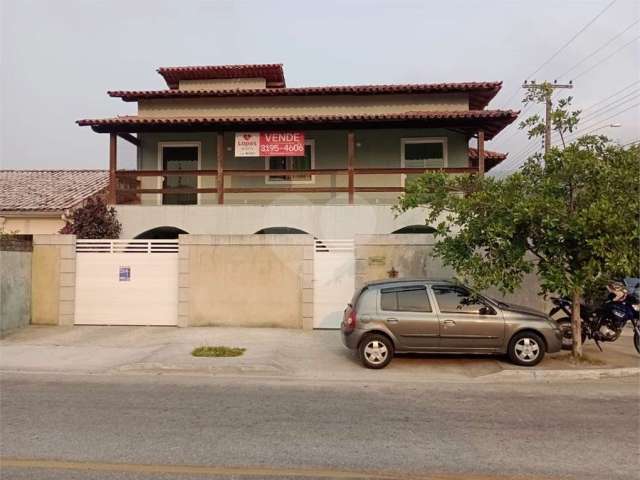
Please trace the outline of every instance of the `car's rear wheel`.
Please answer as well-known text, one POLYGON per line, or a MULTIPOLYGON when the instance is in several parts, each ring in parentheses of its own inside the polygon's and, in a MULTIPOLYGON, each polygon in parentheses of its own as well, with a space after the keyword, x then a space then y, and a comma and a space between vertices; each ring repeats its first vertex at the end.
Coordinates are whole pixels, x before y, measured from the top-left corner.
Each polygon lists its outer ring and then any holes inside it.
POLYGON ((360 360, 366 368, 379 369, 386 367, 390 362, 393 357, 394 351, 392 342, 386 336, 379 334, 366 334, 363 338, 358 348, 360 360))
POLYGON ((517 334, 511 339, 508 350, 508 354, 511 361, 517 365, 526 366, 533 366, 538 364, 544 357, 546 351, 544 342, 540 335, 533 332, 526 331, 517 334))

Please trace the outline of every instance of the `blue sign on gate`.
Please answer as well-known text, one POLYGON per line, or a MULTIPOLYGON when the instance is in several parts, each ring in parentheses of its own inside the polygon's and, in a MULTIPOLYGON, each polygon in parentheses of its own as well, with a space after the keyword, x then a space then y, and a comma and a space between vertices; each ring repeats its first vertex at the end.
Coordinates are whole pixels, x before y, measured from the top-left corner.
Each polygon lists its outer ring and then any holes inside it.
POLYGON ((126 281, 126 282, 130 281, 131 277, 131 270, 130 266, 120 266, 119 271, 119 281, 123 282, 126 281))

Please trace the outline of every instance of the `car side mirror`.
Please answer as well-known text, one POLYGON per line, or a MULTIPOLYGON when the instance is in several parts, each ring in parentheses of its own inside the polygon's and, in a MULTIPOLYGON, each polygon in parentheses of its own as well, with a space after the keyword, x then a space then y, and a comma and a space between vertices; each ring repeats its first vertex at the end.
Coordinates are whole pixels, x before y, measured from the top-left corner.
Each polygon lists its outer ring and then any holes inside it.
POLYGON ((479 310, 479 314, 482 315, 494 315, 496 314, 492 307, 486 306, 482 306, 479 310))

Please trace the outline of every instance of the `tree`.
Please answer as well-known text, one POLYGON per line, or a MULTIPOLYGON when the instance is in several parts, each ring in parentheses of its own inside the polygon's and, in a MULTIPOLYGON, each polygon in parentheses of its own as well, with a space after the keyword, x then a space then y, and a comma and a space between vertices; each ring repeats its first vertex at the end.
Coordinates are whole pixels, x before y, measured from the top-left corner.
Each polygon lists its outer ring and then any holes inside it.
POLYGON ((84 206, 76 209, 71 214, 70 218, 59 232, 63 234, 75 234, 78 238, 89 239, 113 239, 119 237, 121 230, 121 225, 117 218, 117 213, 114 207, 109 207, 99 198, 95 199, 89 198, 84 206))
MULTIPOLYGON (((565 134, 573 132, 576 128, 579 121, 580 110, 574 111, 569 111, 573 98, 571 96, 559 100, 555 109, 552 104, 553 86, 548 82, 544 82, 540 84, 531 84, 523 100, 524 104, 536 103, 548 105, 545 107, 549 112, 549 134, 552 130, 557 132, 560 136, 563 147, 566 147, 565 138, 565 134)), ((545 137, 547 128, 547 120, 541 118, 539 114, 534 114, 519 124, 519 129, 527 129, 529 139, 536 137, 545 137)), ((550 144, 544 146, 551 148, 550 138, 544 140, 550 144)))
POLYGON ((495 285, 503 292, 511 292, 520 285, 525 274, 535 270, 541 281, 542 294, 554 292, 572 298, 573 354, 578 358, 582 356, 580 328, 580 302, 611 279, 635 274, 640 268, 638 252, 640 233, 640 146, 625 148, 611 143, 603 136, 585 136, 563 149, 553 147, 544 159, 539 155, 530 158, 520 171, 501 179, 471 175, 450 175, 438 172, 424 174, 409 184, 397 207, 400 212, 419 206, 429 206, 427 223, 439 222, 436 234, 438 240, 434 252, 447 265, 453 267, 464 280, 480 290, 495 285))

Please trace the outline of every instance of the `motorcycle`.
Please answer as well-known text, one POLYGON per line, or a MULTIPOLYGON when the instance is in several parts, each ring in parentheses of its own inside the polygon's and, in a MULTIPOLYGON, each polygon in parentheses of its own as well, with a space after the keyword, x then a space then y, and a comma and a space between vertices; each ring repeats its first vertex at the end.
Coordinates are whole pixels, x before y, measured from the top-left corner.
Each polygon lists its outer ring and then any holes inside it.
MULTIPOLYGON (((627 322, 631 322, 634 332, 634 345, 636 350, 640 355, 640 321, 638 313, 634 306, 632 311, 627 303, 606 302, 595 308, 582 304, 580 309, 581 323, 581 332, 582 344, 588 339, 593 340, 602 352, 601 342, 613 342, 619 338, 627 322)), ((556 319, 563 333, 562 345, 563 349, 572 349, 573 335, 571 320, 572 302, 566 298, 553 297, 551 301, 555 305, 548 314, 552 318, 562 311, 566 316, 556 319)))

